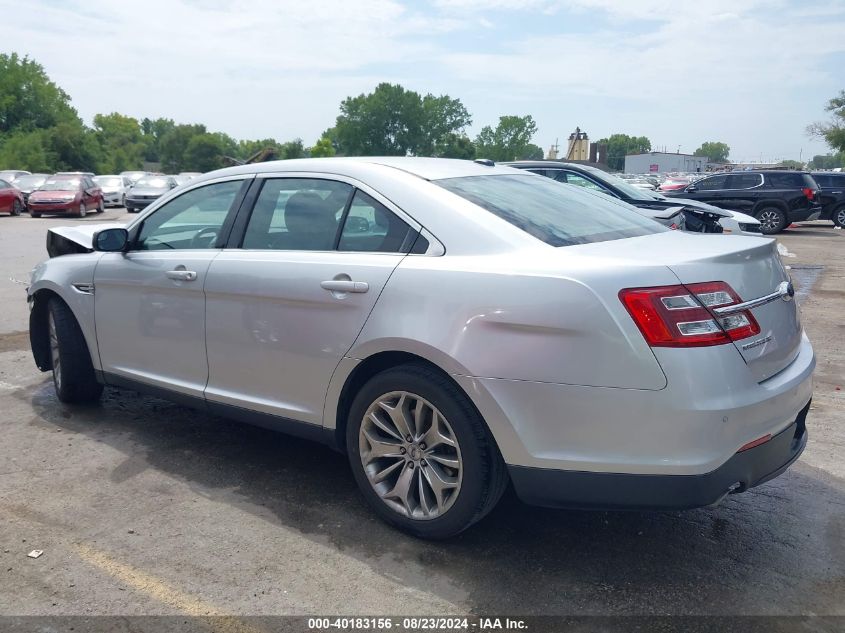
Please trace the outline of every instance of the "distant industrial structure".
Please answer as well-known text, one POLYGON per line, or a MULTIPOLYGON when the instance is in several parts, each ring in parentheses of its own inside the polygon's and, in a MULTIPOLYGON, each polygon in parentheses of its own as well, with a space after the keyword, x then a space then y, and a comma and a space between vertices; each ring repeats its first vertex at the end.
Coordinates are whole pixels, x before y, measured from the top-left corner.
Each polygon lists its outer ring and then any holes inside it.
POLYGON ((603 143, 590 142, 586 132, 581 131, 580 127, 576 127, 575 131, 569 135, 566 153, 563 157, 559 156, 559 145, 556 141, 550 148, 546 156, 546 160, 561 160, 595 166, 604 170, 608 170, 606 163, 607 145, 603 143))
POLYGON ((709 158, 687 154, 659 152, 648 152, 650 153, 627 155, 625 160, 624 172, 634 174, 684 172, 694 173, 708 171, 709 158))

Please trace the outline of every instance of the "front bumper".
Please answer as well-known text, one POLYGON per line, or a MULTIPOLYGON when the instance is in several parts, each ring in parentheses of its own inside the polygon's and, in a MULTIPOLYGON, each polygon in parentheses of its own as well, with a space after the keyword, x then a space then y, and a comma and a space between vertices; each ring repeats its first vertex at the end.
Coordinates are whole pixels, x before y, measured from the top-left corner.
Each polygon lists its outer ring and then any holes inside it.
POLYGON ((157 198, 153 199, 144 199, 127 197, 125 202, 126 208, 139 209, 143 209, 145 208, 157 200, 157 198))
POLYGON ((113 193, 104 193, 103 196, 104 205, 108 205, 109 206, 113 205, 120 206, 123 204, 123 194, 119 192, 115 192, 113 193))
POLYGON ((79 203, 74 201, 57 203, 40 203, 30 199, 27 206, 30 212, 43 213, 70 213, 78 211, 79 203))
POLYGON ((565 471, 517 466, 509 466, 510 475, 518 496, 527 503, 540 506, 603 509, 642 509, 655 510, 688 509, 716 504, 727 495, 742 492, 780 475, 801 455, 807 443, 806 417, 810 406, 808 402, 791 425, 764 444, 735 454, 725 463, 709 473, 698 475, 661 475, 565 471))

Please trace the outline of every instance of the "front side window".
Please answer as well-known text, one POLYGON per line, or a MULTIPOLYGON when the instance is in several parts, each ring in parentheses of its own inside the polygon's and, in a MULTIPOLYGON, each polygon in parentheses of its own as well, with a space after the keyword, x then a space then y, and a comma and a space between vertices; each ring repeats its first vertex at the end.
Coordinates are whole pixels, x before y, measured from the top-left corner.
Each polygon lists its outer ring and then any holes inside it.
POLYGON ((565 183, 604 193, 608 193, 607 190, 600 186, 596 183, 589 179, 573 172, 565 172, 565 183))
POLYGON ((579 187, 569 187, 548 179, 541 179, 530 176, 479 176, 443 179, 434 183, 475 204, 547 244, 558 247, 620 239, 657 233, 669 230, 656 222, 640 215, 630 205, 579 187))
POLYGON ((11 188, 11 185, 7 182, 3 180, 0 180, 0 189, 4 189, 11 188))
POLYGON ((720 190, 725 188, 727 177, 728 176, 723 174, 702 179, 693 184, 697 190, 702 191, 720 190))
POLYGON ((136 241, 135 250, 172 250, 217 248, 222 228, 244 181, 238 180, 207 185, 187 192, 171 200, 160 207, 144 220, 136 241))
POLYGON ((334 249, 343 212, 353 189, 351 185, 331 180, 317 179, 279 178, 269 179, 265 182, 257 199, 248 223, 242 245, 244 249, 281 250, 311 250, 322 251, 334 249))
POLYGON ((369 195, 359 190, 357 190, 353 199, 346 218, 338 247, 339 251, 348 251, 393 253, 402 251, 412 230, 403 220, 369 195))

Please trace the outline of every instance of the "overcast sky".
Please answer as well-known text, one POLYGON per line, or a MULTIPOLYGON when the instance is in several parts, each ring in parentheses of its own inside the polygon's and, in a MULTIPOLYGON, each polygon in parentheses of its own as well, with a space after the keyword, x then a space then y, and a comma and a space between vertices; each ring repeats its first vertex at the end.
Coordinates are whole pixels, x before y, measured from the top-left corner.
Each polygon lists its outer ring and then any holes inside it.
POLYGON ((146 0, 142 2, 103 0, 0 0, 4 28, 0 51, 26 53, 44 65, 51 78, 64 88, 87 123, 95 114, 115 111, 141 118, 169 117, 179 122, 200 122, 238 138, 302 138, 308 146, 333 124, 343 97, 371 91, 380 81, 397 82, 410 89, 460 98, 474 117, 470 135, 506 114, 532 114, 540 127, 534 142, 546 148, 579 126, 594 139, 616 132, 648 136, 654 145, 690 153, 707 139, 728 142, 733 160, 797 158, 828 152, 824 143, 805 136, 806 124, 826 118, 823 105, 845 87, 845 0, 308 0, 146 0))

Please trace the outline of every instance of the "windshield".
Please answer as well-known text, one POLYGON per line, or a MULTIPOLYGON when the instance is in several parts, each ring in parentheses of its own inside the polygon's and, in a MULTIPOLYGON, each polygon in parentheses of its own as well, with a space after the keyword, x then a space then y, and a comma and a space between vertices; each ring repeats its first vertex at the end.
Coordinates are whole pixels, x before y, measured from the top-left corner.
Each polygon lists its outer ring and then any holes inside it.
POLYGON ((166 188, 169 186, 167 178, 161 177, 142 177, 137 181, 135 186, 139 188, 145 187, 154 188, 166 188))
POLYGON ((628 198, 643 201, 647 201, 652 199, 644 190, 633 186, 618 176, 612 175, 595 168, 583 166, 578 167, 589 173, 594 179, 620 191, 628 198))
POLYGON ((43 191, 70 191, 78 189, 81 183, 80 179, 56 179, 46 181, 39 189, 43 191))
POLYGON ((435 181, 436 184, 470 201, 551 246, 567 246, 635 237, 669 230, 656 222, 640 215, 630 206, 603 194, 529 175, 481 176, 454 178, 435 181))
POLYGON ((120 187, 122 183, 122 179, 117 176, 100 176, 93 178, 95 182, 102 187, 120 187))
POLYGON ((42 185, 46 180, 46 176, 21 176, 14 184, 20 189, 33 189, 38 187, 42 185))

